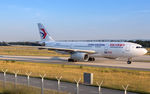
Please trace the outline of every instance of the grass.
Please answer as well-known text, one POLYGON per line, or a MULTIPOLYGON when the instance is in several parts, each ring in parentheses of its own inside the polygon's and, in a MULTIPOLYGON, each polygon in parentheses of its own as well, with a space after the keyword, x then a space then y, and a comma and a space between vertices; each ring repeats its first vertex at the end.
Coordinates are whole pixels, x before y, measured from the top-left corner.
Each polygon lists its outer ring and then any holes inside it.
POLYGON ((147 48, 148 52, 146 55, 150 55, 150 48, 147 48))
POLYGON ((0 49, 0 54, 3 55, 10 55, 25 56, 67 56, 65 55, 64 55, 57 53, 53 51, 49 51, 45 49, 46 50, 40 50, 36 47, 22 46, 1 46, 0 49))
MULTIPOLYGON (((18 85, 16 86, 18 87, 14 88, 14 84, 7 82, 6 84, 6 88, 5 89, 1 87, 3 87, 3 84, 2 83, 4 82, 0 82, 0 94, 41 94, 41 89, 40 88, 32 87, 28 87, 24 85, 18 85)), ((66 94, 68 93, 59 92, 52 90, 44 90, 44 94, 66 94)))
POLYGON ((83 73, 86 72, 93 73, 94 77, 94 84, 96 87, 96 82, 100 82, 100 81, 104 80, 103 88, 104 87, 115 89, 123 90, 121 85, 125 85, 129 84, 129 91, 137 92, 143 94, 150 94, 150 71, 142 71, 132 70, 122 69, 108 68, 90 67, 85 66, 69 65, 51 64, 32 63, 30 62, 22 62, 14 61, 16 62, 8 61, 0 61, 1 66, 0 67, 0 71, 2 68, 6 68, 10 71, 7 72, 11 73, 15 70, 19 70, 19 74, 24 75, 25 75, 25 72, 32 72, 32 76, 35 77, 39 77, 40 74, 44 74, 44 73, 48 74, 46 76, 47 79, 55 79, 56 76, 61 76, 64 78, 61 80, 69 82, 74 82, 74 79, 79 79, 80 77, 82 78, 81 83, 83 82, 83 73))

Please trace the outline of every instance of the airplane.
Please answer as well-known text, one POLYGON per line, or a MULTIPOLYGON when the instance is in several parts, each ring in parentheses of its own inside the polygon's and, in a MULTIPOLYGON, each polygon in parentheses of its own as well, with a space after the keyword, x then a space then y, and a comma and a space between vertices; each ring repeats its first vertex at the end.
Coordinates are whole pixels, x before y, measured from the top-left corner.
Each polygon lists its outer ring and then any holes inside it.
POLYGON ((55 51, 62 54, 70 54, 70 59, 69 57, 68 62, 77 62, 81 61, 82 62, 95 61, 95 57, 101 57, 114 59, 122 57, 128 59, 127 62, 127 64, 131 64, 132 62, 132 58, 134 57, 141 56, 147 53, 148 51, 140 45, 135 43, 127 42, 59 42, 54 40, 50 35, 45 28, 43 24, 39 23, 38 22, 38 27, 41 39, 41 41, 40 43, 44 46, 39 47, 40 51, 42 49, 46 49, 55 51))

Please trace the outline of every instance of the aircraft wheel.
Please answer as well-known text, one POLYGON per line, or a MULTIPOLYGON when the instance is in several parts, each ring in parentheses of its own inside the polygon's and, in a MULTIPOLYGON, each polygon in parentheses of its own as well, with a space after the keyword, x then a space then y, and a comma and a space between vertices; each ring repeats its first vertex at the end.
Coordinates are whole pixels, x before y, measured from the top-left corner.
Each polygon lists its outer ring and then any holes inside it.
POLYGON ((93 56, 93 61, 95 61, 95 58, 93 56))
POLYGON ((95 58, 94 57, 90 57, 88 61, 95 61, 95 58))
POLYGON ((69 57, 68 62, 76 62, 78 61, 70 58, 69 57))
POLYGON ((68 62, 73 62, 73 59, 70 59, 69 57, 68 62))
POLYGON ((131 64, 132 62, 132 58, 128 58, 127 64, 131 64))
POLYGON ((131 64, 132 62, 131 61, 127 61, 127 64, 131 64))

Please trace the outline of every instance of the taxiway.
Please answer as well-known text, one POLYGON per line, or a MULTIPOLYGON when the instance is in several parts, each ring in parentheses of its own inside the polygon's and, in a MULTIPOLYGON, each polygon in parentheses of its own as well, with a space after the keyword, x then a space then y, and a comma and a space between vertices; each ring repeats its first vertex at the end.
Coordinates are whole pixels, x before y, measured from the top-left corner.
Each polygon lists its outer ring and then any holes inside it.
POLYGON ((135 58, 133 60, 132 64, 128 64, 127 65, 126 60, 120 59, 116 60, 112 59, 100 58, 96 58, 96 61, 92 62, 67 62, 68 57, 50 57, 34 56, 14 56, 4 55, 0 55, 0 60, 9 60, 24 61, 31 62, 40 63, 44 63, 59 64, 75 65, 93 66, 94 67, 103 67, 118 68, 130 69, 139 70, 146 70, 150 71, 150 56, 143 56, 135 58))

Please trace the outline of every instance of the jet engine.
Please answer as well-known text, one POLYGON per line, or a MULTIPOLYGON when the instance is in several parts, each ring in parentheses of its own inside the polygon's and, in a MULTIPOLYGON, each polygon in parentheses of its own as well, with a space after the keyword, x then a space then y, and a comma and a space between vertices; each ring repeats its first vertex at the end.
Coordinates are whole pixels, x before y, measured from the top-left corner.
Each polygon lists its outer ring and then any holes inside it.
POLYGON ((89 55, 87 53, 83 53, 78 52, 71 54, 71 56, 70 60, 77 61, 88 61, 89 59, 89 55))

